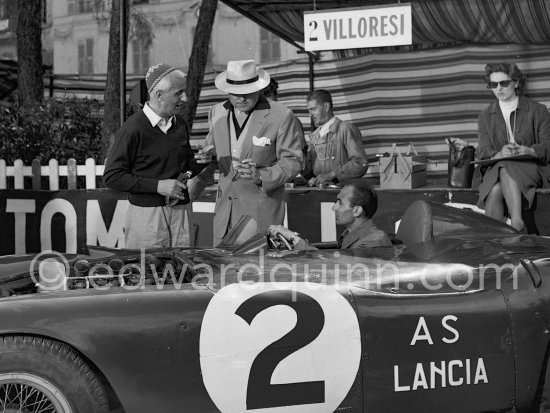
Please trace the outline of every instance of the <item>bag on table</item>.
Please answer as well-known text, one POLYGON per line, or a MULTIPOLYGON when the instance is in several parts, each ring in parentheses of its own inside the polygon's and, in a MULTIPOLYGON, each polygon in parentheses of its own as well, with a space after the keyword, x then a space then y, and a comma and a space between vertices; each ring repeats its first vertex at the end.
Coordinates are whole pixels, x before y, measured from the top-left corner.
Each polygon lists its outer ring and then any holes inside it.
POLYGON ((426 185, 427 179, 427 163, 425 156, 420 156, 412 144, 409 142, 406 154, 402 154, 395 143, 394 143, 389 154, 379 158, 380 189, 410 189, 426 185))

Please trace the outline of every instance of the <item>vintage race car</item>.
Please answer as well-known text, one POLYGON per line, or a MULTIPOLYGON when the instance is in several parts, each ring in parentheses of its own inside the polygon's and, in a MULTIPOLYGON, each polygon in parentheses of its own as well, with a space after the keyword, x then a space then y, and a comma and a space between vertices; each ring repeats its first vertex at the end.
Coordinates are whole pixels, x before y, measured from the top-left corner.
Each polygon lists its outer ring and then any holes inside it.
POLYGON ((102 413, 111 411, 131 413, 212 412, 450 412, 537 411, 545 397, 545 379, 549 355, 550 319, 550 239, 518 233, 510 227, 470 211, 417 201, 406 210, 392 247, 357 250, 288 251, 275 240, 258 235, 237 246, 228 244, 209 249, 159 249, 139 251, 90 247, 87 254, 71 255, 47 251, 34 256, 2 257, 0 263, 0 412, 102 413))

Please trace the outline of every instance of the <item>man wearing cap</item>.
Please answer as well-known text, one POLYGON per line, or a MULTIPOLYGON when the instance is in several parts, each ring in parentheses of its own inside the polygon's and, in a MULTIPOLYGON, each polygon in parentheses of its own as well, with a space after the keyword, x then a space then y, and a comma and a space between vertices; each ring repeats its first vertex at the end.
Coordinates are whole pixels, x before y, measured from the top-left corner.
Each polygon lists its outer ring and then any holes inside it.
POLYGON ((146 75, 146 82, 150 100, 145 103, 144 107, 129 118, 120 129, 107 157, 103 178, 105 186, 111 189, 128 193, 129 203, 124 224, 125 248, 136 248, 182 246, 191 246, 189 198, 185 182, 188 178, 202 169, 201 165, 196 165, 190 145, 188 127, 178 112, 187 99, 185 91, 186 83, 186 75, 182 71, 162 63, 150 67, 146 75))
POLYGON ((270 83, 270 76, 265 70, 258 68, 253 60, 228 61, 227 69, 216 77, 215 84, 218 89, 228 93, 228 100, 212 107, 209 114, 209 132, 206 138, 205 147, 197 156, 198 162, 208 162, 215 152, 219 173, 218 191, 213 224, 214 228, 214 245, 218 244, 227 232, 244 216, 250 216, 255 221, 251 232, 265 232, 270 224, 283 224, 285 209, 285 199, 284 184, 296 176, 302 168, 303 160, 301 148, 302 132, 293 114, 289 109, 274 101, 268 100, 259 92, 270 83))

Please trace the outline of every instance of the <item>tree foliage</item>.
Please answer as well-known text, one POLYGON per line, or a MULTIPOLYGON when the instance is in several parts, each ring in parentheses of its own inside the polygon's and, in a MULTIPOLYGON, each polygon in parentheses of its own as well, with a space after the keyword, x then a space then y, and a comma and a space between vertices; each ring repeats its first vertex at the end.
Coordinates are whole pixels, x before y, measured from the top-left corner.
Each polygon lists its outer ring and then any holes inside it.
POLYGON ((57 159, 61 164, 65 164, 69 158, 75 158, 79 164, 83 164, 87 158, 99 159, 101 148, 101 125, 100 106, 97 101, 87 99, 66 98, 62 99, 49 99, 44 104, 28 103, 21 105, 15 100, 0 110, 0 158, 12 164, 16 159, 20 159, 29 166, 33 159, 41 159, 44 166, 51 159, 57 159))
MULTIPOLYGON (((126 60, 129 36, 146 44, 151 44, 154 37, 153 28, 145 15, 137 8, 130 10, 130 0, 95 0, 96 18, 99 24, 105 24, 108 17, 110 21, 110 27, 106 85, 104 97, 104 111, 100 155, 95 159, 101 160, 107 153, 120 127, 120 103, 121 87, 120 80, 121 58, 120 45, 124 45, 124 59, 126 60), (120 42, 120 6, 124 3, 126 7, 126 19, 124 41, 120 42)), ((21 111, 27 106, 33 110, 38 110, 42 115, 37 117, 46 121, 53 121, 43 114, 50 110, 41 111, 45 108, 51 108, 54 103, 40 106, 43 98, 42 44, 41 39, 41 1, 21 0, 16 2, 9 2, 11 15, 17 15, 18 73, 19 77, 18 94, 19 106, 11 109, 14 113, 21 111)), ((188 72, 187 93, 189 101, 184 110, 184 116, 187 122, 191 126, 196 112, 208 56, 209 43, 218 0, 202 0, 200 8, 200 13, 194 37, 188 72)), ((31 135, 39 142, 37 147, 41 147, 43 139, 39 139, 35 132, 39 130, 48 131, 44 126, 38 127, 34 121, 30 127, 31 135)), ((2 151, 9 158, 15 156, 14 145, 9 145, 11 152, 2 151)), ((21 143, 28 149, 36 146, 30 142, 21 143)), ((20 128, 25 117, 20 117, 17 122, 20 128)), ((29 156, 36 156, 41 153, 31 150, 29 156)), ((7 123, 13 126, 13 122, 7 123)), ((60 142, 58 138, 55 142, 60 142)))

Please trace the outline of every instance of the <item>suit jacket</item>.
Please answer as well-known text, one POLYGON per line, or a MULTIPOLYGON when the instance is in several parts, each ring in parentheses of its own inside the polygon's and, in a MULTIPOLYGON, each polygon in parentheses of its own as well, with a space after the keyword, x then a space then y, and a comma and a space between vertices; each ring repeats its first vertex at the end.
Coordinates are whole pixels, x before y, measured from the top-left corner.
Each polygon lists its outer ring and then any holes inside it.
POLYGON ((385 232, 377 228, 372 220, 366 221, 360 226, 351 232, 347 229, 341 234, 338 240, 338 248, 345 249, 352 248, 375 247, 391 246, 392 244, 389 238, 385 232))
POLYGON ((270 224, 283 224, 285 209, 284 184, 296 176, 302 168, 303 158, 301 144, 303 133, 291 110, 278 103, 261 97, 248 120, 247 127, 239 137, 239 141, 243 140, 239 161, 249 158, 254 161, 261 177, 261 185, 255 184, 252 180, 239 178, 233 168, 230 138, 230 129, 231 105, 228 101, 215 105, 209 112, 209 124, 210 128, 205 145, 214 145, 220 174, 213 224, 214 234, 214 245, 217 245, 227 232, 229 227, 234 225, 242 215, 250 215, 257 223, 257 232, 265 232, 270 224))
MULTIPOLYGON (((377 228, 372 220, 367 220, 352 232, 347 229, 340 235, 338 239, 337 248, 341 249, 362 248, 367 248, 392 246, 391 241, 385 232, 377 228)), ((311 245, 304 239, 299 239, 299 241, 294 245, 294 251, 317 250, 317 248, 311 245)))

